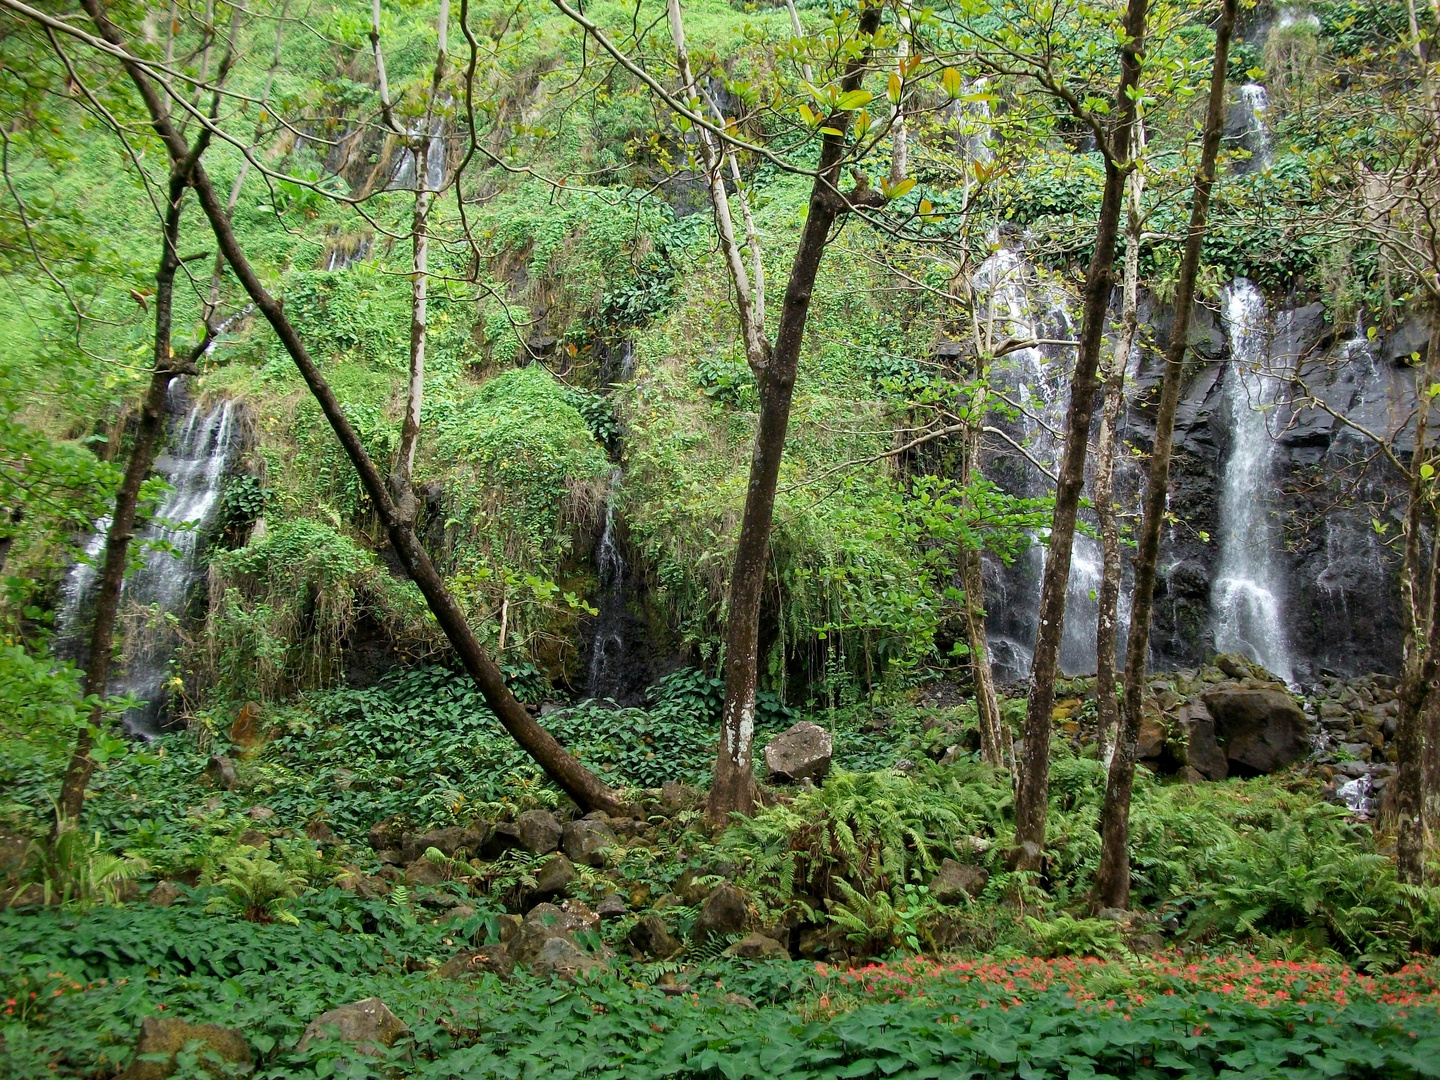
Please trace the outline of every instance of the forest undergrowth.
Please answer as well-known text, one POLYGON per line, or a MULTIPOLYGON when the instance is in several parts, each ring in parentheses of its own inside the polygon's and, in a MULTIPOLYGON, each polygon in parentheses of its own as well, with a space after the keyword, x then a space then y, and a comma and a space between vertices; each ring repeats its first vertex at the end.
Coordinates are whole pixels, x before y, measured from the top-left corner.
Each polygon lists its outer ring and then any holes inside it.
MULTIPOLYGON (((974 725, 973 709, 918 707, 904 698, 817 714, 835 733, 835 769, 821 787, 805 787, 719 834, 705 827, 695 787, 711 756, 719 686, 689 670, 658 684, 643 709, 590 702, 546 717, 554 731, 639 806, 635 829, 596 866, 579 866, 565 894, 586 906, 618 894, 626 910, 576 934, 578 944, 609 965, 568 984, 517 974, 447 978, 447 958, 503 940, 512 912, 530 909, 543 859, 515 850, 490 860, 446 859, 435 883, 414 885, 378 864, 370 829, 378 820, 431 829, 510 820, 535 808, 573 813, 478 705, 474 689, 441 668, 421 668, 369 687, 314 691, 267 713, 268 740, 238 747, 218 714, 106 764, 66 853, 11 877, 49 887, 62 905, 0 913, 5 1077, 107 1076, 130 1058, 140 1018, 169 1015, 243 1030, 261 1076, 521 1076, 538 1067, 575 1076, 1077 1075, 1206 1076, 1432 1075, 1440 1036, 1440 983, 1421 951, 1440 945, 1440 894, 1400 884, 1369 826, 1320 798, 1318 782, 1300 772, 1193 786, 1141 775, 1135 809, 1136 921, 1091 912, 1102 774, 1092 751, 1058 739, 1051 795, 1052 853, 1044 875, 1008 873, 1001 856, 1013 832, 1009 782, 964 749, 974 725), (806 926, 805 959, 742 959, 723 952, 741 936, 696 934, 702 897, 723 876, 744 890, 751 922, 780 937, 806 926), (328 1042, 296 1049, 304 1027, 326 1008, 379 996, 410 1029, 388 1052, 370 1057, 328 1042), (927 886, 947 858, 989 873, 974 897, 935 896, 927 886), (628 949, 636 925, 658 914, 684 948, 663 960, 628 949), (205 767, 220 752, 235 760, 234 788, 214 787, 205 767)), ((6 843, 41 834, 58 745, 4 758, 6 843)), ((796 719, 774 699, 760 725, 766 739, 796 719)), ((199 1048, 176 1076, 225 1075, 199 1048)))

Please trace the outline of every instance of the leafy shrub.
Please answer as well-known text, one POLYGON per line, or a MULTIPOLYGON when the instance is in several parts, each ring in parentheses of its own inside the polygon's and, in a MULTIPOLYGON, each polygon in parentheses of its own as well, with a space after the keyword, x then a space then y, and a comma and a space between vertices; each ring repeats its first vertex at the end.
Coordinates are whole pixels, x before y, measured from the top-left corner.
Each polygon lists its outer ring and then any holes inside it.
POLYGON ((116 855, 107 850, 98 833, 85 833, 71 821, 64 821, 52 839, 31 841, 27 855, 25 878, 41 887, 45 904, 86 905, 97 903, 118 905, 120 889, 146 868, 142 861, 116 855))
POLYGON ((299 926, 299 919, 287 909, 289 902, 298 896, 306 884, 303 876, 272 860, 263 848, 248 853, 238 852, 227 857, 222 864, 222 872, 215 882, 220 891, 206 903, 206 912, 229 912, 241 915, 250 921, 266 923, 276 921, 295 926, 299 926))
POLYGON ((903 890, 925 874, 933 874, 942 858, 954 855, 966 837, 996 828, 1008 796, 983 766, 959 765, 929 772, 922 783, 891 770, 868 773, 832 772, 822 787, 800 790, 791 802, 761 810, 752 819, 736 821, 722 838, 721 850, 741 863, 740 880, 770 907, 808 906, 814 901, 836 901, 858 915, 857 902, 889 893, 893 911, 918 906, 903 890))

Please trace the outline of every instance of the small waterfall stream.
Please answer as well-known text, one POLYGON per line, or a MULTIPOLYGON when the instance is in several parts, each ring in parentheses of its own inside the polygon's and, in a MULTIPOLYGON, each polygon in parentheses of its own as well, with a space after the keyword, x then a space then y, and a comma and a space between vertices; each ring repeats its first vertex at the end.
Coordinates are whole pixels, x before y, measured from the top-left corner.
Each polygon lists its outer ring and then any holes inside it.
POLYGON ((1276 443, 1267 424, 1267 412, 1276 402, 1282 382, 1266 371, 1271 328, 1263 296, 1252 282, 1239 278, 1223 291, 1224 313, 1232 356, 1223 381, 1231 446, 1220 476, 1219 515, 1219 560, 1211 603, 1217 652, 1240 652, 1288 682, 1294 677, 1283 612, 1283 582, 1276 556, 1271 517, 1276 443))
MULTIPOLYGON (((1008 425, 1012 437, 1053 474, 1063 454, 1072 347, 1047 345, 1021 349, 1002 358, 993 369, 1003 392, 1020 407, 1020 415, 1008 425)), ((995 346, 1006 340, 1071 340, 1075 335, 1064 291, 1056 285, 1032 284, 1030 268, 1016 251, 1000 247, 975 274, 976 287, 987 298, 995 346)), ((1046 548, 1038 541, 1008 569, 992 565, 987 576, 988 625, 997 673, 1003 681, 1016 682, 1027 677, 1032 658, 1046 548)), ((1095 641, 1102 556, 1098 541, 1078 531, 1072 543, 1072 560, 1060 654, 1060 668, 1069 675, 1094 671, 1096 662, 1095 641)), ((1053 493, 1055 481, 1014 452, 1009 450, 992 462, 996 481, 1014 494, 1036 498, 1053 493)), ((1118 629, 1122 640, 1128 625, 1128 597, 1123 590, 1118 629)))
MULTIPOLYGON (((178 640, 168 617, 182 616, 190 590, 204 572, 200 562, 205 535, 218 507, 223 482, 239 442, 240 431, 233 403, 226 401, 207 410, 196 404, 180 415, 184 390, 179 380, 171 386, 172 427, 166 449, 156 463, 156 470, 172 487, 135 541, 144 563, 124 580, 121 619, 126 632, 120 668, 110 682, 112 694, 132 694, 146 704, 125 716, 123 725, 133 734, 148 738, 158 735, 166 695, 163 687, 178 640)), ((72 566, 62 587, 57 626, 60 651, 83 660, 91 605, 110 520, 107 516, 99 521, 85 548, 85 558, 72 566)))
POLYGON ((625 647, 626 598, 625 589, 628 568, 616 537, 615 505, 618 487, 623 477, 623 470, 617 466, 611 470, 606 494, 603 530, 595 555, 598 584, 598 613, 592 635, 585 693, 590 698, 615 697, 619 686, 618 677, 625 647))

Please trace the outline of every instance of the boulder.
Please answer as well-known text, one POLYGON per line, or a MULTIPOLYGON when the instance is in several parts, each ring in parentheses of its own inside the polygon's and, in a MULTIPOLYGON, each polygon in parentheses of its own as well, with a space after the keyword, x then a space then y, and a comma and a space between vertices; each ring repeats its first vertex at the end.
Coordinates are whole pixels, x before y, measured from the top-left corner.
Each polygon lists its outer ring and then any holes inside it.
POLYGON ((1201 784, 1207 782, 1207 777, 1203 774, 1191 766, 1186 765, 1176 772, 1176 777, 1182 782, 1188 784, 1201 784))
POLYGON ((829 732, 810 721, 801 721, 770 741, 765 748, 765 762, 769 779, 775 782, 795 782, 805 779, 821 779, 829 773, 833 749, 833 739, 829 732))
POLYGON ((565 910, 549 904, 541 904, 531 910, 508 948, 515 963, 533 974, 542 976, 551 975, 567 978, 605 968, 603 959, 586 954, 575 942, 572 935, 576 930, 589 929, 597 921, 588 909, 565 910))
POLYGON ((391 885, 384 878, 364 874, 355 864, 345 866, 335 879, 335 885, 343 890, 365 899, 372 899, 390 893, 391 885))
POLYGON ((1203 702, 1214 720, 1216 738, 1224 746, 1231 773, 1254 775, 1271 773, 1302 758, 1308 751, 1308 719, 1289 693, 1279 689, 1220 686, 1203 694, 1203 702))
POLYGON ((436 977, 444 979, 463 979, 477 976, 488 972, 502 979, 510 978, 516 963, 504 945, 489 945, 478 949, 463 950, 450 958, 436 970, 436 977))
POLYGON ((1183 733, 1185 741, 1185 765, 1208 779, 1217 781, 1226 779, 1228 775, 1228 761, 1216 738, 1214 719, 1203 703, 1198 700, 1183 705, 1176 715, 1176 727, 1183 733))
POLYGON ((532 895, 538 898, 551 899, 562 895, 576 878, 576 870, 570 860, 563 854, 556 854, 542 865, 536 875, 536 884, 532 895))
POLYGON ((245 815, 255 822, 264 822, 272 820, 276 816, 275 812, 272 808, 262 805, 255 805, 245 809, 245 815))
POLYGON ((961 863, 947 857, 942 862, 937 873, 928 886, 931 895, 940 903, 953 904, 970 900, 980 895, 988 881, 989 873, 983 867, 961 863))
POLYGON ((406 832, 402 835, 400 849, 402 862, 409 863, 423 856, 431 848, 435 848, 448 858, 454 858, 479 854, 488 837, 491 826, 484 822, 477 822, 467 826, 452 826, 415 833, 406 832))
POLYGON ((741 932, 748 917, 748 906, 741 891, 728 883, 715 889, 705 901, 693 929, 695 940, 703 940, 712 935, 729 935, 741 932))
POLYGON ((135 1058, 121 1076, 121 1080, 165 1080, 177 1071, 176 1054, 192 1041, 200 1041, 199 1056, 202 1063, 215 1058, 234 1065, 249 1066, 251 1061, 249 1048, 241 1032, 216 1024, 191 1024, 174 1017, 149 1016, 143 1020, 135 1049, 135 1058), (145 1061, 139 1059, 148 1055, 165 1055, 167 1060, 145 1061))
POLYGON ((367 833, 368 841, 372 849, 377 852, 386 851, 397 851, 403 845, 404 831, 395 819, 385 819, 371 825, 367 833))
POLYGON ((753 932, 725 949, 725 954, 736 958, 757 960, 780 959, 791 959, 788 950, 779 941, 757 932, 753 932))
POLYGON ((1153 760, 1159 758, 1164 748, 1166 736, 1166 730, 1162 721, 1152 714, 1143 716, 1137 735, 1137 745, 1136 754, 1137 760, 1153 760))
POLYGON ((298 1045, 299 1051, 305 1051, 312 1041, 333 1038, 356 1045, 361 1053, 375 1054, 380 1046, 388 1047, 409 1031, 408 1027, 392 1013, 380 998, 372 997, 324 1012, 307 1026, 298 1045))
POLYGON ((339 839, 325 820, 317 820, 309 823, 305 826, 304 832, 307 838, 321 845, 330 846, 338 843, 339 839))
POLYGON ((608 965, 602 960, 585 952, 567 936, 554 936, 547 939, 526 965, 530 974, 540 977, 556 977, 572 981, 580 976, 585 976, 608 969, 608 965))
POLYGON ((665 959, 678 952, 683 944, 670 934, 666 925, 660 917, 654 914, 643 917, 631 930, 627 939, 630 945, 642 955, 659 959, 665 959))
POLYGON ((406 882, 413 886, 434 886, 445 880, 445 867, 423 855, 414 860, 405 868, 404 875, 406 882))
POLYGON ((595 912, 601 920, 624 918, 628 912, 628 908, 623 898, 617 893, 611 893, 602 898, 595 908, 595 912))
POLYGON ((181 899, 183 894, 177 884, 168 880, 162 880, 152 889, 147 899, 150 904, 163 907, 169 907, 181 899))
POLYGON ((605 851, 616 844, 615 834, 605 823, 595 820, 583 819, 566 823, 562 833, 562 846, 565 854, 573 863, 595 867, 605 866, 605 851))
POLYGON ((558 850, 562 834, 562 828, 555 816, 547 811, 537 809, 524 812, 517 817, 514 823, 515 829, 520 846, 533 854, 545 854, 558 850))
POLYGON ((238 783, 235 765, 231 759, 223 755, 212 755, 201 774, 200 779, 222 790, 234 790, 238 783))

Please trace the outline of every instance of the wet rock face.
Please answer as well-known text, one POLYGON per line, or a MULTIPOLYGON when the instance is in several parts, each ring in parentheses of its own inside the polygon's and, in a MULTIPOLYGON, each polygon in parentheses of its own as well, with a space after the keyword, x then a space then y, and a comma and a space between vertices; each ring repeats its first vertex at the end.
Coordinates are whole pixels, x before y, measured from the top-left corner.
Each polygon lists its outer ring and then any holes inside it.
MULTIPOLYGON (((1294 409, 1285 397, 1266 421, 1276 440, 1272 482, 1256 497, 1268 500, 1266 525, 1280 580, 1286 642, 1298 681, 1308 682, 1326 674, 1353 677, 1376 671, 1398 673, 1402 630, 1399 619, 1397 553, 1375 529, 1376 520, 1392 537, 1398 529, 1405 489, 1392 469, 1374 461, 1374 445, 1332 412, 1372 432, 1392 435, 1399 420, 1414 413, 1412 353, 1424 350, 1428 338, 1417 320, 1409 320, 1372 342, 1355 328, 1336 326, 1318 304, 1285 305, 1270 298, 1267 354, 1275 375, 1298 377, 1326 408, 1294 409)), ((1220 554, 1220 481, 1233 443, 1223 377, 1230 359, 1225 326, 1203 305, 1196 310, 1195 353, 1202 363, 1188 374, 1177 416, 1168 508, 1177 523, 1164 534, 1151 639, 1153 671, 1198 666, 1216 650, 1212 592, 1220 554)), ((1147 357, 1134 384, 1126 437, 1147 452, 1153 441, 1153 388, 1158 384, 1159 364, 1147 357)), ((1170 316, 1163 308, 1151 316, 1159 347, 1167 335, 1170 316)), ((1409 451, 1401 432, 1395 446, 1402 455, 1409 451)))

